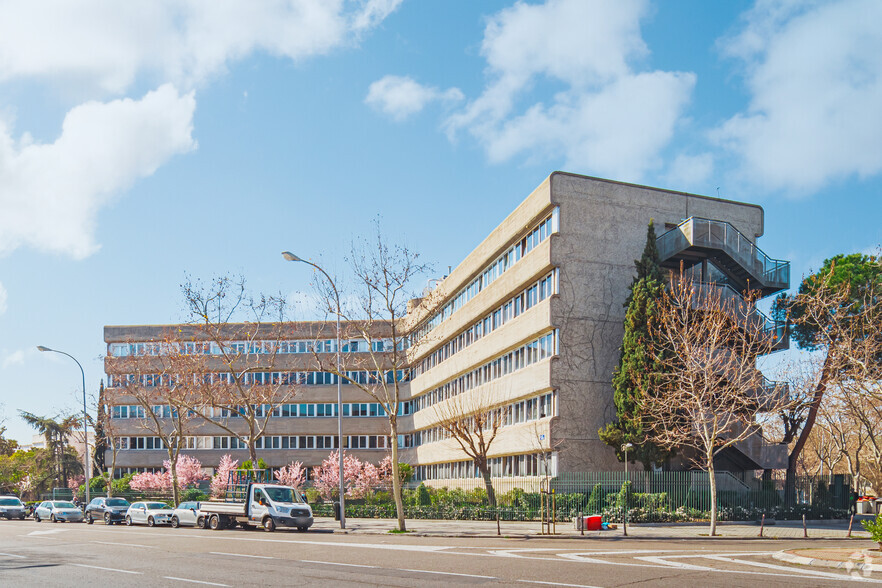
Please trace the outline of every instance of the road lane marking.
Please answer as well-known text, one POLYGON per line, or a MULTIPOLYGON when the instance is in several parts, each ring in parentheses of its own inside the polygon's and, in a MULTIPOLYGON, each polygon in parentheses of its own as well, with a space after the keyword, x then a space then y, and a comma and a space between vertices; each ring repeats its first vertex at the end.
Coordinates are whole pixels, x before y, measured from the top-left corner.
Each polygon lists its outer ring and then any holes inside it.
MULTIPOLYGON (((684 563, 667 561, 666 557, 678 557, 676 556, 666 556, 665 558, 658 556, 639 556, 633 558, 635 559, 652 563, 685 570, 706 571, 710 571, 715 570, 715 568, 684 563)), ((692 556, 695 557, 706 557, 704 556, 692 556)))
MULTIPOLYGON (((858 579, 851 577, 845 577, 841 574, 816 570, 808 570, 801 569, 795 570, 790 567, 772 564, 735 559, 723 556, 705 556, 709 559, 720 561, 747 565, 782 571, 797 571, 801 573, 824 578, 847 579, 858 579)), ((882 580, 872 580, 868 578, 865 580, 876 583, 882 583, 882 580)))
POLYGON ((398 571, 411 572, 430 574, 450 575, 455 576, 461 576, 477 578, 490 579, 500 579, 493 576, 488 576, 473 574, 446 572, 426 570, 412 569, 404 569, 386 568, 389 569, 394 569, 398 571))
POLYGON ((91 541, 90 543, 107 545, 120 546, 126 546, 142 548, 158 548, 155 546, 150 546, 138 544, 121 543, 115 542, 95 541, 91 541))
POLYGON ((130 574, 140 575, 143 572, 136 571, 117 569, 76 563, 73 563, 69 565, 71 565, 79 567, 109 571, 130 574))
POLYGON ((379 569, 378 566, 365 565, 342 563, 321 561, 307 560, 299 560, 303 563, 309 563, 327 565, 332 565, 348 567, 368 568, 373 569, 379 569))
POLYGON ((217 555, 239 557, 255 558, 264 559, 276 559, 270 556, 256 555, 237 553, 213 552, 209 552, 210 554, 217 555))
POLYGON ((55 534, 64 532, 69 529, 50 529, 52 530, 33 531, 27 534, 30 536, 42 536, 55 534))
POLYGON ((0 553, 0 556, 5 556, 9 557, 26 559, 28 557, 24 556, 15 554, 5 553, 0 553))
POLYGON ((165 576, 164 579, 166 579, 184 582, 191 583, 206 585, 217 586, 221 587, 230 588, 230 586, 225 584, 184 578, 165 576))
POLYGON ((561 586, 577 588, 598 588, 600 587, 590 585, 570 584, 565 583, 544 581, 528 580, 518 580, 518 582, 536 584, 546 585, 561 586))

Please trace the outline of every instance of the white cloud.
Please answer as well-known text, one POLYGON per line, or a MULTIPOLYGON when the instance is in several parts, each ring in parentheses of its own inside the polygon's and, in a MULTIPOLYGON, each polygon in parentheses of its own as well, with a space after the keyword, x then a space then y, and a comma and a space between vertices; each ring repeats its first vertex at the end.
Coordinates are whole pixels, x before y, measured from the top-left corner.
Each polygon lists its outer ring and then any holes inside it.
POLYGON ((706 191, 708 181, 713 173, 714 165, 714 157, 709 153, 690 155, 681 153, 676 156, 670 164, 665 178, 668 185, 675 186, 677 190, 696 191, 706 191))
POLYGON ((7 303, 8 297, 7 292, 1 281, 0 281, 0 315, 4 314, 7 309, 7 303))
POLYGON ((649 54, 640 32, 640 21, 649 10, 645 0, 607 0, 591 2, 576 0, 550 0, 542 5, 518 3, 489 19, 481 50, 488 63, 488 83, 483 93, 459 112, 449 117, 445 126, 451 138, 464 128, 483 145, 491 161, 505 161, 521 153, 564 159, 568 168, 602 174, 619 179, 640 180, 648 170, 660 166, 660 151, 668 144, 696 83, 692 73, 637 70, 636 65, 649 54), (519 109, 519 102, 538 84, 548 81, 565 85, 547 104, 535 101, 519 109))
POLYGON ((7 368, 14 365, 20 365, 24 363, 25 355, 23 350, 17 350, 13 352, 6 354, 1 363, 3 369, 7 368))
POLYGON ((188 88, 223 70, 228 62, 240 59, 255 51, 292 59, 327 53, 334 48, 357 38, 358 34, 376 26, 398 7, 401 0, 373 0, 350 2, 339 0, 269 0, 258 2, 236 2, 212 0, 130 0, 116 4, 98 0, 82 0, 74 3, 65 0, 0 1, 0 80, 24 77, 39 78, 66 83, 75 82, 114 93, 123 93, 142 74, 150 75, 159 83, 170 81, 181 87, 188 88))
POLYGON ((743 61, 750 98, 748 110, 729 118, 711 136, 739 158, 742 175, 757 185, 794 194, 812 193, 832 180, 849 176, 868 177, 882 172, 882 63, 879 57, 882 53, 882 4, 876 0, 845 0, 829 3, 760 0, 745 16, 743 28, 735 36, 720 41, 723 52, 743 61))
POLYGON ((121 99, 105 103, 88 102, 71 109, 64 119, 61 135, 51 144, 34 143, 25 136, 17 143, 6 126, 0 123, 0 207, 0 254, 5 254, 23 245, 46 251, 60 252, 81 259, 97 249, 94 238, 96 214, 114 195, 127 188, 138 178, 150 175, 173 155, 190 151, 197 145, 191 136, 195 101, 193 92, 181 96, 172 85, 164 85, 139 100, 121 99))
POLYGON ((455 102, 463 99, 463 94, 458 88, 452 88, 444 91, 420 84, 409 77, 389 75, 371 83, 365 103, 377 110, 386 114, 397 121, 402 121, 414 114, 420 112, 429 102, 436 101, 455 102))

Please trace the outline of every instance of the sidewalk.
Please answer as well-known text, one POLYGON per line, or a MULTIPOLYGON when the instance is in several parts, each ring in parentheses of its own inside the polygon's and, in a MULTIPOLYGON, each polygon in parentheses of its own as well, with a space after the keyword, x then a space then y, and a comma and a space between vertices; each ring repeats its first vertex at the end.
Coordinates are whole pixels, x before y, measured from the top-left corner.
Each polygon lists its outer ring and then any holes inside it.
POLYGON ((775 559, 790 563, 815 567, 826 567, 846 570, 850 572, 855 571, 866 572, 882 572, 882 553, 877 549, 859 549, 845 547, 841 548, 809 549, 784 550, 774 555, 775 559))
MULTIPOLYGON (((718 537, 708 538, 709 523, 628 524, 628 537, 636 539, 743 539, 758 538, 760 530, 759 524, 747 522, 722 522, 718 524, 718 537)), ((410 535, 433 537, 498 537, 496 521, 461 521, 408 519, 406 523, 410 535)), ((540 521, 501 521, 499 534, 504 537, 529 538, 598 539, 623 537, 622 527, 619 522, 617 530, 601 531, 585 531, 583 535, 573 528, 573 522, 557 523, 554 535, 542 535, 540 521)), ((339 528, 339 522, 329 518, 319 517, 311 530, 318 531, 353 534, 386 534, 397 526, 395 519, 347 519, 345 531, 339 528)), ((822 520, 806 522, 808 539, 848 539, 848 520, 822 520)), ((765 525, 762 537, 776 539, 802 539, 804 535, 802 521, 778 521, 773 525, 765 525)), ((856 516, 852 531, 852 538, 866 539, 870 536, 860 525, 856 516)))

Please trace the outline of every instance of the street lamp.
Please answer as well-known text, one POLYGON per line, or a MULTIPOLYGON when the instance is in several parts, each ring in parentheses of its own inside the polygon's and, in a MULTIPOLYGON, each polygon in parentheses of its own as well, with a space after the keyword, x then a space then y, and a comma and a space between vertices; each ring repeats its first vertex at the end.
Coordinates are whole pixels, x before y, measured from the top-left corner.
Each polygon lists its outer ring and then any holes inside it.
POLYGON ((340 321, 341 307, 339 293, 333 280, 326 271, 315 263, 302 259, 287 250, 281 254, 286 261, 301 262, 313 267, 324 275, 334 292, 337 307, 336 320, 336 352, 337 382, 337 410, 338 432, 338 454, 339 504, 340 528, 345 529, 344 477, 343 450, 342 400, 342 372, 341 349, 341 326, 340 321))
POLYGON ((624 453, 625 475, 627 486, 624 486, 625 490, 624 495, 623 527, 623 532, 624 536, 627 536, 628 499, 630 487, 628 475, 628 451, 633 448, 633 443, 625 443, 621 448, 624 453))
POLYGON ((87 430, 87 425, 88 417, 86 403, 86 394, 84 370, 82 366, 78 360, 68 353, 43 346, 37 346, 38 350, 42 352, 55 352, 66 356, 74 360, 80 369, 82 377, 83 403, 83 413, 84 417, 83 422, 84 448, 84 463, 85 483, 86 487, 85 494, 86 503, 90 503, 90 471, 89 454, 87 430))

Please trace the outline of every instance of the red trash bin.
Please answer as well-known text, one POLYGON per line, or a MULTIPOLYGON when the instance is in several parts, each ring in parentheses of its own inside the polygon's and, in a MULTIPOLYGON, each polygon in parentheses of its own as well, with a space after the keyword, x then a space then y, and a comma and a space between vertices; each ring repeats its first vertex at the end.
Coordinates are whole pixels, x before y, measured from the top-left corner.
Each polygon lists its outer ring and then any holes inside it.
POLYGON ((602 516, 598 515, 593 516, 589 516, 585 517, 587 522, 586 527, 587 530, 601 530, 602 526, 602 516))

